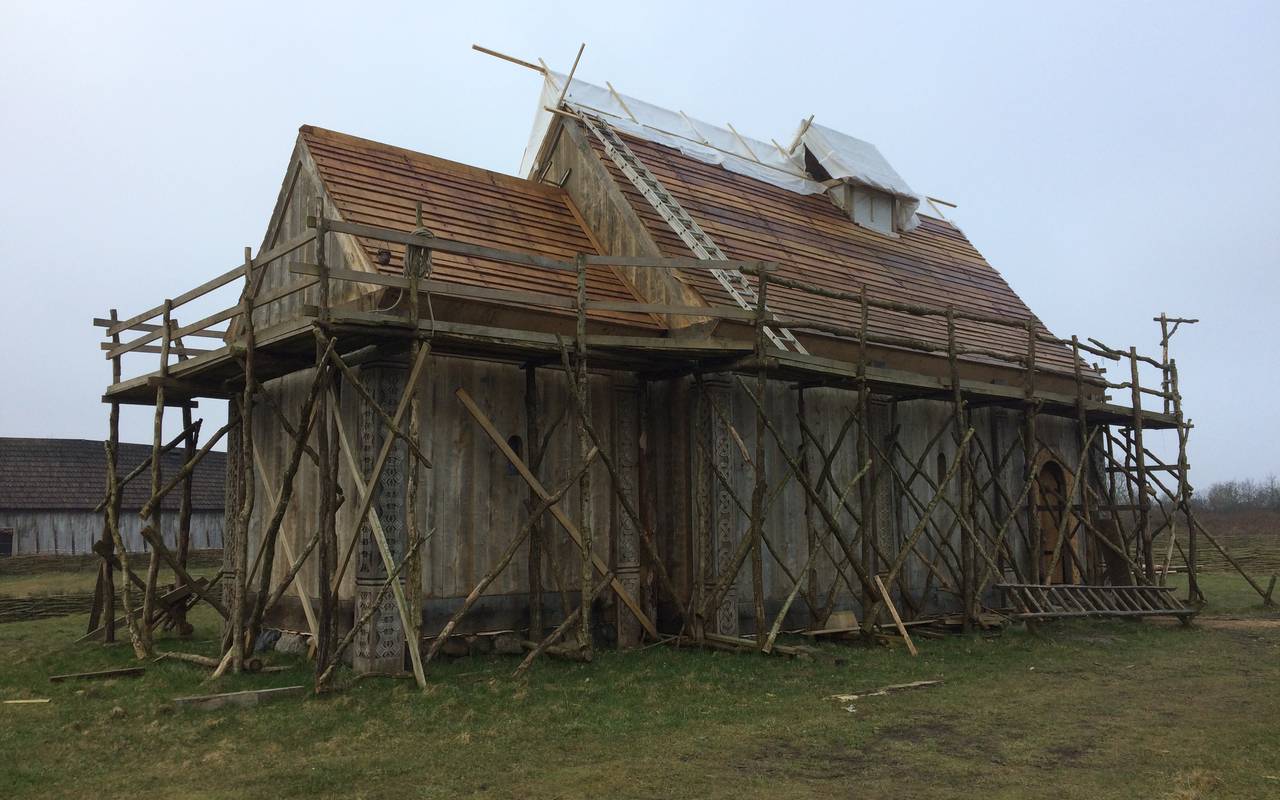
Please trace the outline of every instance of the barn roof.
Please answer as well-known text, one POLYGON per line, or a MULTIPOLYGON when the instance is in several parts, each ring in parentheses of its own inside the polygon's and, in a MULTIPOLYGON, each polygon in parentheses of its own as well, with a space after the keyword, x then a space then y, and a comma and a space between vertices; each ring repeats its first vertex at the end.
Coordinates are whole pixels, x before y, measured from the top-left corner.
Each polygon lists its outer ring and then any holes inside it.
MULTIPOLYGON (((947 221, 921 215, 919 227, 891 238, 856 225, 823 194, 801 193, 693 158, 672 147, 623 133, 627 145, 720 247, 729 259, 777 261, 780 275, 841 291, 856 292, 861 284, 876 298, 1003 316, 1018 320, 1036 319, 1033 313, 957 227, 947 221)), ((783 287, 769 287, 769 305, 781 315, 855 326, 861 310, 856 302, 821 298, 783 287)), ((590 136, 594 149, 666 256, 689 256, 689 249, 607 155, 599 142, 590 136)), ((869 313, 870 332, 915 337, 946 344, 946 321, 938 317, 921 317, 874 307, 869 313)), ((1026 350, 1025 334, 1015 328, 965 321, 957 324, 957 342, 1021 356, 1026 350)), ((712 305, 735 305, 716 279, 705 271, 685 271, 684 275, 712 305)), ((1072 353, 1060 347, 1044 347, 1038 355, 1041 366, 1071 370, 1072 353)))
MULTIPOLYGON (((463 242, 571 261, 577 253, 604 254, 563 189, 316 127, 303 125, 298 136, 309 152, 329 196, 345 221, 410 232, 415 228, 415 203, 422 202, 425 225, 437 236, 463 242)), ((513 291, 532 291, 572 298, 577 287, 574 274, 438 252, 433 254, 433 279, 452 283, 513 291)), ((612 268, 606 267, 588 268, 587 295, 592 300, 643 302, 612 268)), ((403 273, 403 246, 360 239, 372 265, 379 249, 390 248, 390 264, 378 270, 394 274, 403 273)), ((649 328, 661 327, 656 318, 647 314, 591 310, 590 317, 649 328)))
MULTIPOLYGON (((0 510, 92 510, 104 498, 106 482, 106 462, 103 442, 99 440, 0 437, 0 510)), ((194 510, 222 511, 224 507, 225 453, 210 451, 197 466, 193 476, 192 505, 194 510)), ((121 509, 132 511, 140 509, 150 496, 149 469, 125 486, 121 509)), ((152 449, 150 445, 122 443, 119 447, 119 474, 122 478, 149 456, 152 449)), ((172 476, 180 470, 184 460, 184 450, 174 449, 161 458, 162 474, 172 476)), ((179 492, 173 491, 165 499, 162 508, 176 511, 179 507, 179 492)))

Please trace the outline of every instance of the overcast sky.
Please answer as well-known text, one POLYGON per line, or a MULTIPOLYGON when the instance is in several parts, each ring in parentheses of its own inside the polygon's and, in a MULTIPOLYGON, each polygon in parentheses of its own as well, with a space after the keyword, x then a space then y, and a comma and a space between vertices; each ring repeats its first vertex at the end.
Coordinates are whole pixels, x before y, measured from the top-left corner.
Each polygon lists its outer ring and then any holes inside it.
MULTIPOLYGON (((1276 3, 780 3, 500 4, 68 3, 6 1, 0 14, 0 325, 0 435, 103 438, 107 411, 98 399, 111 375, 90 320, 115 306, 127 317, 239 263, 244 245, 259 246, 300 124, 315 124, 507 173, 519 165, 541 84, 537 74, 470 51, 473 41, 567 72, 578 43, 588 43, 579 76, 760 138, 787 138, 803 116, 873 142, 916 190, 957 203, 956 221, 1053 331, 1157 351, 1159 311, 1202 319, 1174 340, 1187 411, 1196 423, 1191 451, 1194 483, 1280 472, 1274 311, 1280 287, 1280 28, 1276 3)), ((125 411, 124 438, 150 441, 150 410, 125 411)), ((199 413, 220 424, 222 403, 205 400, 199 413)), ((131 369, 150 369, 155 357, 136 356, 131 369)))

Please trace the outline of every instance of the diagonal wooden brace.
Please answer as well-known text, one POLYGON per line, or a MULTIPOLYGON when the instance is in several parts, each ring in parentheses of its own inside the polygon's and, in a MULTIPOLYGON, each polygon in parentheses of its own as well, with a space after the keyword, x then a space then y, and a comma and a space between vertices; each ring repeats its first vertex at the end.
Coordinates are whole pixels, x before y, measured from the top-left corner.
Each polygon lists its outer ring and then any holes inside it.
MULTIPOLYGON (((502 435, 465 390, 460 388, 454 393, 466 409, 540 499, 545 500, 551 496, 516 453, 510 447, 502 435)), ((644 612, 640 604, 627 591, 618 578, 612 577, 610 583, 613 591, 635 616, 645 630, 656 640, 660 637, 655 625, 644 612)), ((570 520, 557 503, 550 506, 549 511, 574 542, 581 548, 581 535, 576 525, 570 520)), ((610 574, 606 564, 593 552, 591 557, 594 568, 602 575, 610 574)))

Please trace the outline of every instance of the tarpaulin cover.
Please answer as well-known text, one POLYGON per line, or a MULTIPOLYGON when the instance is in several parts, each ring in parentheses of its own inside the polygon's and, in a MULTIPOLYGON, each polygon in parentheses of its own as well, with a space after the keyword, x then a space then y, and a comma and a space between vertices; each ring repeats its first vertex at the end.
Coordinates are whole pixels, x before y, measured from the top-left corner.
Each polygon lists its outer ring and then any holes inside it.
POLYGON ((801 137, 801 143, 834 179, 846 180, 892 194, 898 198, 896 228, 905 231, 914 228, 918 222, 912 219, 920 203, 919 197, 884 158, 873 144, 818 124, 813 123, 806 128, 801 137))
MULTIPOLYGON (((804 148, 809 149, 833 178, 858 183, 899 196, 899 230, 909 230, 916 225, 914 214, 921 201, 873 145, 822 126, 809 124, 790 152, 782 152, 781 146, 737 134, 733 131, 688 117, 681 112, 669 110, 574 78, 563 100, 573 110, 604 117, 614 129, 675 149, 688 156, 800 194, 826 193, 827 186, 810 178, 804 167, 804 148)), ((521 175, 532 177, 535 161, 554 116, 546 108, 555 107, 568 76, 553 72, 546 74, 530 138, 521 164, 521 175)), ((794 136, 785 140, 790 146, 794 136)))

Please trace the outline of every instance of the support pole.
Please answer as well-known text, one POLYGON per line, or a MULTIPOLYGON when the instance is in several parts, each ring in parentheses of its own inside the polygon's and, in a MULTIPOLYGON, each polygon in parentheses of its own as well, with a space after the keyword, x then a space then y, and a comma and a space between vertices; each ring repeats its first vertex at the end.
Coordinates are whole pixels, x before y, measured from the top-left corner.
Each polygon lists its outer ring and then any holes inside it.
POLYGON ((122 581, 122 601, 135 655, 140 659, 148 657, 149 652, 142 635, 142 625, 133 612, 130 575, 127 550, 122 539, 119 524, 121 501, 116 469, 118 462, 118 408, 112 416, 110 437, 105 444, 105 449, 110 493, 107 506, 107 528, 112 537, 115 551, 121 565, 122 581))
MULTIPOLYGON (((591 450, 586 426, 590 419, 590 395, 586 359, 586 315, 587 307, 586 256, 580 253, 575 258, 577 278, 576 307, 576 372, 578 399, 578 425, 577 432, 580 460, 586 462, 591 450)), ((592 558, 593 536, 590 470, 586 470, 579 477, 580 551, 580 594, 582 608, 578 638, 579 648, 589 655, 592 650, 590 599, 594 585, 594 574, 592 558)))
MULTIPOLYGON (((320 605, 317 627, 315 666, 316 688, 320 689, 326 676, 327 665, 336 658, 337 593, 340 588, 332 583, 337 564, 336 509, 335 499, 337 483, 335 456, 330 437, 330 414, 340 409, 330 409, 330 392, 325 391, 318 402, 318 425, 316 433, 319 473, 317 482, 319 503, 317 525, 318 539, 316 591, 320 605)), ((318 274, 318 320, 326 324, 330 318, 330 284, 327 260, 327 224, 324 214, 324 202, 320 199, 316 214, 315 255, 318 274)), ((323 370, 328 345, 317 338, 315 349, 315 371, 323 370)))
MULTIPOLYGON (((533 520, 530 530, 527 562, 529 606, 529 639, 540 640, 544 634, 542 586, 543 536, 542 517, 533 520)), ((536 472, 541 460, 541 449, 536 366, 531 363, 524 366, 525 382, 526 451, 532 469, 536 472)), ((526 505, 531 513, 538 504, 536 493, 530 488, 526 505)))
POLYGON ((1148 581, 1154 583, 1154 558, 1151 532, 1149 526, 1150 501, 1149 497, 1145 454, 1143 440, 1143 423, 1139 369, 1136 348, 1131 346, 1129 352, 1131 375, 1132 430, 1134 439, 1134 447, 1137 494, 1136 503, 1138 507, 1137 532, 1142 548, 1142 561, 1148 581))
MULTIPOLYGON (((1082 518, 1087 520, 1091 517, 1089 488, 1091 484, 1091 436, 1088 430, 1086 401, 1083 378, 1083 364, 1078 336, 1071 336, 1073 356, 1073 373, 1076 391, 1077 432, 1080 443, 1080 511, 1082 518)), ((1100 559, 1101 555, 1100 548, 1089 546, 1086 561, 1089 572, 1087 582, 1093 585, 1100 585, 1102 571, 1100 559)))
MULTIPOLYGON (((153 422, 153 440, 151 464, 151 491, 153 499, 160 492, 162 477, 160 451, 163 445, 163 422, 165 403, 165 390, 163 383, 156 386, 156 401, 153 422)), ((142 608, 142 638, 149 655, 152 655, 152 636, 150 624, 154 610, 156 590, 160 561, 159 553, 153 548, 150 555, 142 608)), ((169 371, 169 357, 172 327, 172 300, 166 299, 164 303, 159 375, 166 377, 169 371)), ((149 518, 144 522, 151 525, 163 538, 163 528, 161 522, 161 502, 154 502, 151 507, 149 518)))
POLYGON ((768 273, 762 270, 758 276, 758 291, 755 321, 757 372, 755 390, 756 405, 754 482, 751 500, 751 554, 754 615, 754 627, 757 643, 764 649, 768 635, 765 624, 762 546, 764 519, 764 498, 768 487, 765 469, 766 452, 765 447, 766 432, 764 424, 765 393, 767 382, 766 359, 766 306, 768 273))
MULTIPOLYGON (((971 463, 966 449, 962 454, 960 443, 968 428, 966 408, 962 392, 958 362, 957 335, 954 306, 948 306, 946 319, 948 343, 948 359, 952 392, 953 438, 960 460, 959 502, 956 509, 959 523, 961 542, 961 591, 963 607, 962 630, 966 633, 971 633, 977 617, 977 611, 975 550, 977 545, 973 531, 970 496, 972 477, 971 463)), ((941 484, 937 490, 944 493, 948 488, 941 484)))
MULTIPOLYGON (((406 598, 410 627, 405 632, 407 646, 418 652, 421 648, 423 617, 422 601, 423 577, 420 548, 414 547, 406 553, 406 598)), ((410 313, 415 332, 421 330, 420 286, 422 281, 430 276, 432 265, 432 250, 417 246, 407 246, 405 258, 405 269, 409 282, 410 313)), ((419 458, 411 457, 407 466, 405 507, 407 536, 410 541, 417 541, 419 534, 418 503, 421 465, 419 458)), ((421 387, 417 381, 406 389, 410 394, 408 437, 415 447, 420 447, 421 387)), ((435 235, 423 224, 422 203, 416 202, 416 223, 414 235, 431 238, 435 235)), ((418 363, 423 347, 422 339, 415 334, 410 347, 410 363, 418 363)))
POLYGON ((1187 535, 1188 601, 1204 603, 1204 596, 1198 585, 1198 531, 1193 519, 1191 506, 1192 498, 1192 490, 1188 477, 1189 466, 1187 448, 1190 425, 1184 418, 1179 387, 1176 361, 1169 361, 1169 384, 1168 389, 1177 426, 1178 448, 1177 472, 1178 476, 1178 506, 1187 519, 1187 535))
POLYGON ((248 541, 255 501, 257 479, 253 469, 253 406, 255 357, 254 302, 252 248, 244 247, 245 268, 245 285, 242 297, 241 326, 244 355, 244 389, 241 401, 240 427, 241 439, 239 445, 241 449, 242 502, 238 518, 234 557, 234 584, 231 610, 232 652, 231 668, 234 673, 242 673, 246 656, 251 654, 253 642, 245 642, 247 622, 248 541))
MULTIPOLYGON (((326 365, 317 370, 313 377, 302 407, 301 421, 291 443, 290 455, 281 482, 280 496, 276 499, 270 520, 261 534, 259 554, 262 559, 254 605, 248 624, 248 641, 253 643, 259 634, 267 608, 274 568, 276 546, 286 513, 294 493, 295 479, 300 466, 306 440, 309 436, 315 417, 313 413, 315 404, 324 391, 329 372, 326 365)), ((259 460, 255 449, 250 455, 252 469, 245 469, 255 479, 259 460)), ((270 494, 271 490, 266 484, 264 475, 264 486, 270 494)), ((254 578, 250 570, 249 581, 254 578)))
MULTIPOLYGON (((121 487, 118 478, 118 452, 120 403, 111 402, 109 414, 109 446, 105 452, 108 463, 108 477, 106 510, 100 544, 102 560, 100 568, 99 590, 102 595, 102 612, 105 616, 104 642, 112 643, 116 642, 115 612, 114 555, 118 549, 122 565, 126 560, 118 529, 121 487)), ((121 356, 112 357, 112 386, 121 381, 121 356)), ((108 316, 113 324, 119 320, 117 309, 112 308, 108 316)), ((113 346, 119 346, 120 338, 118 333, 111 336, 113 346)), ((126 577, 123 592, 128 593, 128 582, 126 577)), ((126 603, 126 612, 131 620, 132 615, 126 603)), ((91 619, 90 630, 96 627, 91 619)))
MULTIPOLYGON (((858 380, 858 430, 857 451, 859 464, 872 464, 871 437, 870 390, 866 377, 869 308, 865 283, 859 287, 860 309, 857 376, 858 380)), ((870 480, 859 481, 860 520, 859 533, 863 565, 868 573, 874 576, 876 572, 876 532, 873 486, 875 481, 874 466, 871 466, 872 476, 870 480)), ((864 584, 861 599, 861 608, 864 614, 874 601, 872 587, 864 584)), ((863 636, 869 640, 872 635, 870 626, 864 626, 863 636)))
MULTIPOLYGON (((193 511, 193 474, 188 474, 183 480, 181 487, 177 547, 177 559, 184 568, 188 567, 191 547, 191 526, 193 511)), ((191 407, 184 404, 182 408, 184 452, 184 462, 194 457, 198 444, 198 426, 193 424, 191 407)), ((185 608, 179 610, 179 617, 173 621, 181 634, 188 635, 191 630, 185 618, 185 608)), ((177 588, 183 588, 185 583, 180 582, 177 588)))
MULTIPOLYGON (((1038 454, 1036 428, 1036 418, 1038 406, 1035 396, 1036 338, 1035 320, 1027 320, 1026 325, 1027 346, 1024 379, 1024 477, 1029 484, 1037 479, 1036 459, 1038 454)), ((1031 493, 1032 502, 1028 506, 1028 537, 1034 548, 1034 552, 1028 554, 1031 562, 1028 574, 1032 576, 1034 584, 1046 581, 1043 572, 1043 533, 1040 522, 1039 509, 1042 499, 1038 490, 1033 485, 1031 493)))
MULTIPOLYGON (((804 518, 807 546, 807 552, 811 554, 807 576, 806 598, 808 606, 812 609, 817 608, 818 592, 817 561, 812 556, 819 548, 816 532, 812 517, 813 512, 811 499, 805 493, 804 498, 804 518)), ((807 427, 805 389, 802 385, 797 392, 797 419, 802 431, 807 427)), ((809 478, 809 463, 808 459, 809 441, 807 436, 802 435, 797 460, 803 473, 809 478)), ((815 628, 824 625, 826 615, 821 619, 813 618, 810 625, 815 628)))

